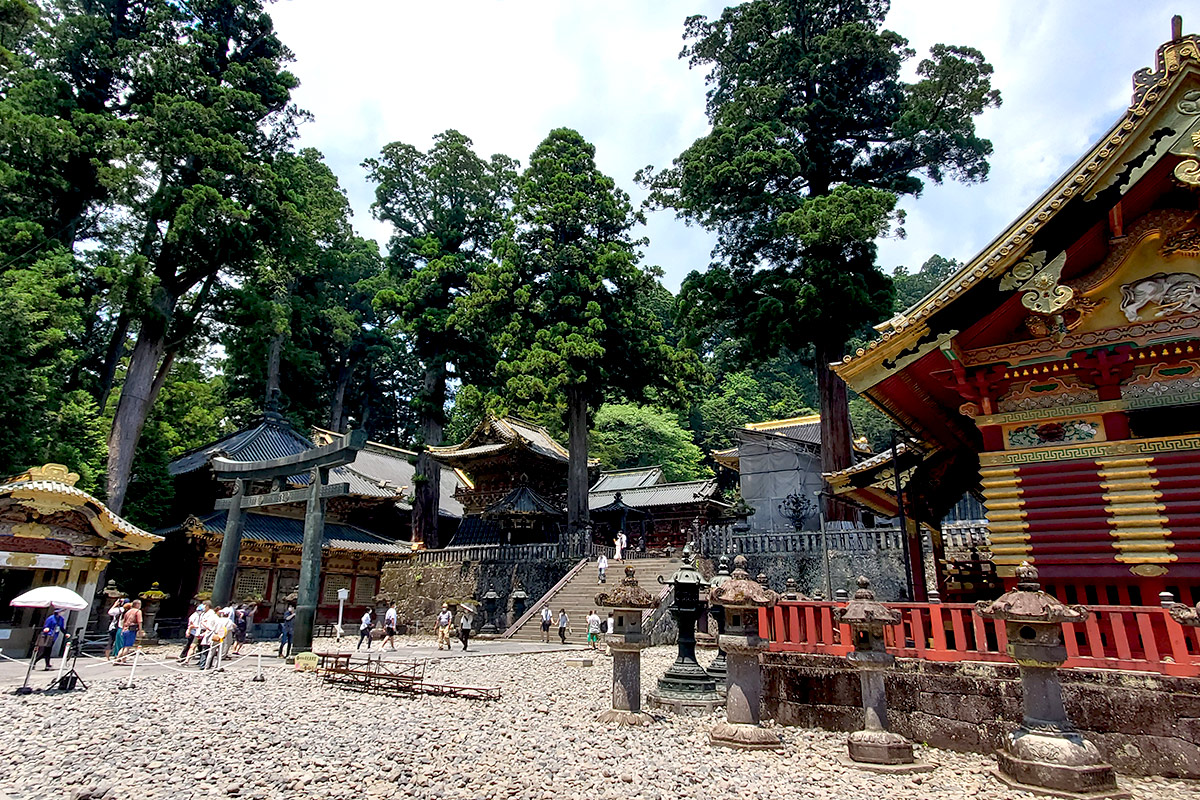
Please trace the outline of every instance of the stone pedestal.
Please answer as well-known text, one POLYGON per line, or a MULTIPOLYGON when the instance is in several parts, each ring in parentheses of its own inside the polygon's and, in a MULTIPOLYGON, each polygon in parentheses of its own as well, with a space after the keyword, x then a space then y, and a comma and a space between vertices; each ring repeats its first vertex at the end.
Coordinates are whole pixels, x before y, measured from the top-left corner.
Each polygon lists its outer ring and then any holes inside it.
POLYGON ((982 616, 1005 621, 1009 653, 1020 666, 1024 713, 1022 724, 1009 734, 1007 744, 997 751, 998 768, 996 776, 1010 786, 1032 792, 1076 798, 1122 798, 1131 796, 1118 786, 1113 768, 1104 762, 1097 749, 1074 728, 1066 713, 1057 670, 1067 659, 1062 637, 1062 623, 1084 623, 1091 612, 1085 607, 1065 605, 1041 590, 1036 568, 1024 562, 1016 571, 1018 580, 1017 588, 994 601, 977 603, 977 612, 982 616))
POLYGON ((726 720, 710 730, 710 742, 715 745, 744 749, 776 749, 782 745, 774 731, 761 727, 762 682, 759 655, 769 644, 758 636, 759 609, 773 606, 778 600, 777 594, 749 578, 744 555, 735 558, 733 575, 709 591, 709 602, 722 607, 725 616, 723 630, 717 643, 726 653, 727 672, 726 691, 726 720))
POLYGON ((600 714, 598 718, 601 722, 638 726, 651 724, 654 720, 649 714, 642 712, 640 668, 640 652, 649 642, 630 642, 623 636, 609 636, 607 641, 613 657, 612 708, 600 714))
POLYGON ((737 636, 723 635, 721 639, 726 653, 728 673, 726 696, 726 720, 716 725, 710 732, 710 742, 715 745, 743 749, 776 749, 781 747, 780 738, 771 730, 761 727, 762 682, 759 655, 769 644, 755 636, 737 636))
POLYGON ((642 705, 640 669, 640 653, 650 642, 642 631, 642 617, 644 610, 655 607, 658 601, 638 585, 633 567, 627 565, 624 570, 625 578, 612 591, 599 593, 594 597, 597 605, 612 608, 613 629, 606 635, 606 642, 613 659, 612 708, 600 714, 598 718, 601 722, 633 726, 649 725, 654 721, 652 716, 641 711, 642 705))

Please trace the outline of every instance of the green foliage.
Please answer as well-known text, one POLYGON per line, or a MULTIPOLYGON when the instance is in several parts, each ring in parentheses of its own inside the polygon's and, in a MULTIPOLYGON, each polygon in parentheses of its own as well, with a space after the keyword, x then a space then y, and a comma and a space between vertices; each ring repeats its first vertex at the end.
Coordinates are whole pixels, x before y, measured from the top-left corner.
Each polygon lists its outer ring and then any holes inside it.
POLYGON ((632 229, 642 218, 631 207, 628 196, 594 166, 594 148, 573 130, 557 129, 537 147, 516 188, 512 221, 495 247, 500 259, 475 280, 476 293, 460 302, 455 322, 494 331, 494 343, 500 357, 496 373, 516 400, 553 400, 569 388, 580 389, 594 402, 611 391, 636 400, 655 384, 682 397, 686 392, 687 368, 695 363, 690 354, 670 347, 657 320, 641 312, 642 298, 652 291, 655 275, 638 266, 640 240, 633 238, 632 229))
POLYGON ((896 426, 892 420, 863 397, 856 396, 849 400, 849 415, 855 436, 866 438, 869 449, 873 452, 879 452, 891 446, 891 435, 896 426))
MULTIPOLYGON (((717 261, 706 273, 693 272, 684 282, 679 304, 692 342, 710 347, 725 336, 738 340, 740 356, 751 363, 769 357, 782 347, 814 344, 823 388, 822 404, 843 402, 825 363, 840 356, 848 336, 892 310, 892 284, 876 267, 874 241, 893 222, 896 196, 920 192, 922 179, 984 180, 992 145, 975 132, 974 117, 1000 100, 990 85, 991 68, 974 49, 937 45, 918 65, 916 82, 902 80, 901 68, 914 54, 902 37, 882 27, 889 5, 883 0, 754 0, 726 9, 712 21, 700 15, 687 19, 683 54, 691 66, 707 69, 707 112, 712 128, 662 171, 643 170, 638 177, 651 191, 651 201, 717 233, 717 261)), ((849 463, 849 441, 826 441, 841 462, 849 463)), ((846 412, 844 407, 821 409, 833 421, 846 412)))
POLYGON ((952 275, 962 266, 957 260, 945 258, 935 254, 928 259, 916 273, 910 273, 903 265, 894 270, 892 277, 895 288, 895 304, 892 312, 898 313, 909 309, 952 275))
POLYGON ((702 465, 703 453, 692 441, 692 434, 683 428, 675 414, 655 408, 625 403, 604 404, 595 415, 590 445, 590 455, 600 460, 603 469, 617 469, 661 465, 667 481, 686 481, 710 476, 712 471, 702 465))
POLYGON ((692 426, 701 445, 709 451, 728 448, 735 444, 733 431, 750 423, 800 416, 811 413, 816 401, 816 391, 811 366, 787 351, 755 368, 720 372, 721 358, 714 358, 712 366, 717 373, 712 386, 695 405, 692 414, 692 426))

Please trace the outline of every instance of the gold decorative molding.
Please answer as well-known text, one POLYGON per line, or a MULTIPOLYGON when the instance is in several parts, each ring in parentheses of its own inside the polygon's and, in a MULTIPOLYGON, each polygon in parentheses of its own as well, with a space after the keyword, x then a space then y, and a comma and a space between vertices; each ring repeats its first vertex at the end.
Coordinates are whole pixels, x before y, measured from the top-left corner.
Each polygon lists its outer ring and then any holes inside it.
POLYGON ((1048 422, 1056 419, 1108 413, 1124 410, 1127 404, 1122 400, 1083 403, 1056 407, 1036 408, 975 417, 976 423, 981 426, 1023 422, 1048 422))
POLYGON ((29 469, 27 473, 30 481, 49 481, 61 483, 70 486, 74 486, 80 477, 77 473, 71 472, 65 465, 54 463, 48 463, 42 466, 29 469))
POLYGON ((52 537, 53 531, 49 526, 35 522, 26 522, 13 525, 11 529, 14 536, 29 538, 45 539, 52 537))
POLYGON ((1130 573, 1142 577, 1157 577, 1167 574, 1168 568, 1160 564, 1148 563, 1140 563, 1134 565, 1129 568, 1130 573))
POLYGON ((1015 265, 1001 279, 999 288, 1003 291, 1019 290, 1022 294, 1021 302, 1024 307, 1037 314, 1050 315, 1066 307, 1074 297, 1074 291, 1068 286, 1060 285, 1061 273, 1066 260, 1066 250, 1046 264, 1047 251, 1037 251, 1015 265))
POLYGON ((1099 474, 1114 547, 1117 551, 1116 560, 1125 563, 1164 563, 1177 560, 1177 556, 1170 551, 1168 520, 1162 513, 1166 508, 1157 502, 1161 499, 1150 455, 1098 460, 1099 474))

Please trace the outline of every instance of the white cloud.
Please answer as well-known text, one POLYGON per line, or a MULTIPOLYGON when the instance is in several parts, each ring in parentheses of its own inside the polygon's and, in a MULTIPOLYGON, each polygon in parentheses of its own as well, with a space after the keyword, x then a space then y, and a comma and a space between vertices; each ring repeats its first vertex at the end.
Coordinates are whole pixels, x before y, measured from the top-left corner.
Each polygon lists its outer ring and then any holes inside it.
MULTIPOLYGON (((358 163, 396 139, 425 148, 433 135, 452 126, 473 138, 480 153, 504 152, 523 161, 553 127, 571 126, 596 145, 598 165, 639 201, 642 195, 632 183, 632 174, 645 164, 663 166, 706 130, 703 76, 678 59, 684 18, 694 13, 717 15, 725 3, 708 0, 639 2, 634 0, 449 1, 422 3, 410 0, 284 0, 269 7, 282 38, 297 55, 293 70, 303 81, 295 99, 317 118, 302 128, 302 145, 320 148, 350 194, 359 231, 385 244, 390 231, 368 215, 372 192, 358 163)), ((995 84, 1005 96, 1002 108, 987 112, 978 125, 995 145, 990 181, 977 186, 928 186, 921 198, 906 200, 908 239, 881 242, 881 264, 917 266, 932 254, 969 259, 1041 193, 1110 126, 1127 104, 1132 72, 1152 63, 1155 48, 1168 37, 1171 10, 1165 1, 1017 0, 988 4, 946 0, 896 1, 887 24, 908 38, 919 56, 937 41, 978 47, 995 67, 995 84)), ((663 266, 671 289, 691 270, 707 265, 712 239, 661 211, 649 219, 647 262, 663 266)))

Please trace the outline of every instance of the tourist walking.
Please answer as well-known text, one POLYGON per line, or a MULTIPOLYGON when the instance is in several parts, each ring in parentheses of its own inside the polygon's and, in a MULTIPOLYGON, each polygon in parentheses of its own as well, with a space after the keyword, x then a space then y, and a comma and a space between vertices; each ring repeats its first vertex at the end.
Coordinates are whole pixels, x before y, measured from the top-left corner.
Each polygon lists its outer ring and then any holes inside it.
POLYGON ((54 645, 60 632, 65 633, 65 619, 61 611, 56 608, 46 619, 37 640, 38 651, 34 661, 44 660, 45 664, 44 670, 49 671, 51 667, 50 662, 54 645))
POLYGON ((606 582, 606 572, 608 565, 608 561, 605 555, 602 552, 597 559, 598 579, 598 583, 602 584, 606 582))
POLYGON ((541 612, 541 630, 543 643, 549 643, 549 633, 553 619, 553 615, 549 606, 545 605, 541 612))
POLYGON ((621 530, 616 537, 615 546, 614 560, 619 561, 623 560, 623 553, 627 545, 627 540, 625 532, 621 530))
POLYGON ((294 606, 288 605, 287 609, 282 619, 281 628, 279 654, 280 659, 290 656, 291 649, 294 631, 294 622, 296 614, 294 606))
MULTIPOLYGON (((127 606, 122 618, 122 651, 127 650, 135 645, 138 636, 142 631, 143 618, 140 600, 135 600, 127 606)), ((125 656, 121 656, 118 661, 122 660, 125 656)))
POLYGON ((558 631, 561 643, 566 645, 566 637, 569 626, 569 619, 565 609, 561 607, 558 618, 558 631))
POLYGON ((235 625, 234 636, 234 640, 231 652, 235 655, 240 654, 242 647, 246 642, 248 633, 249 611, 244 604, 239 604, 234 612, 233 619, 235 625))
POLYGON ((464 604, 460 613, 459 628, 459 635, 461 640, 463 652, 468 649, 468 643, 473 625, 473 615, 469 606, 464 604))
POLYGON ((203 603, 199 604, 189 617, 187 623, 185 644, 179 657, 179 662, 184 663, 194 643, 199 648, 199 639, 201 635, 201 620, 208 604, 207 600, 203 603))
POLYGON ((220 613, 210 603, 206 603, 206 609, 201 618, 201 647, 197 649, 197 667, 205 668, 207 660, 215 651, 213 640, 218 628, 220 620, 220 613))
POLYGON ((389 644, 392 651, 396 650, 394 638, 396 633, 398 618, 395 602, 392 602, 385 614, 385 620, 384 624, 385 632, 385 640, 381 645, 382 650, 384 643, 389 644))
POLYGON ((231 616, 229 607, 221 610, 213 630, 207 657, 206 668, 216 668, 227 654, 229 644, 236 626, 231 616))
POLYGON ((106 658, 115 658, 119 652, 122 643, 121 628, 121 621, 123 617, 125 598, 118 598, 108 612, 110 619, 108 630, 108 643, 105 654, 106 658))
POLYGON ((437 625, 438 649, 450 650, 450 632, 453 616, 447 604, 443 603, 441 610, 437 618, 437 625))
POLYGON ((601 619, 594 608, 587 618, 587 639, 590 649, 596 650, 600 635, 601 619))
POLYGON ((372 619, 372 611, 367 608, 362 617, 360 623, 360 636, 356 649, 360 649, 365 638, 368 650, 370 650, 371 643, 372 619))

